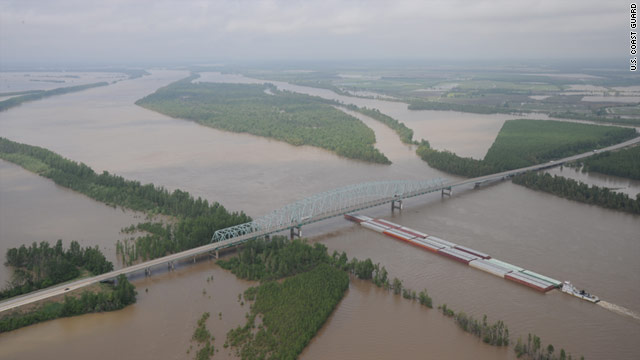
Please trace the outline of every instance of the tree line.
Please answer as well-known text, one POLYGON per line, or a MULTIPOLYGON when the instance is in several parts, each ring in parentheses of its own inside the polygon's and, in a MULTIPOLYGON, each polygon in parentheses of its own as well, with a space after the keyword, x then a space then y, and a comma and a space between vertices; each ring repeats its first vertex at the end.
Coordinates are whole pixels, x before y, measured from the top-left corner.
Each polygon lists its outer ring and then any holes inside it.
POLYGON ((100 284, 104 288, 100 291, 95 292, 86 290, 78 296, 71 296, 67 295, 62 302, 49 302, 27 313, 14 313, 0 318, 0 333, 14 330, 26 326, 62 317, 67 317, 79 315, 87 313, 111 311, 122 309, 128 305, 136 302, 136 293, 135 288, 127 279, 125 275, 120 275, 114 285, 110 284, 100 284))
POLYGON ((349 104, 351 105, 345 105, 348 109, 359 112, 376 120, 384 124, 396 132, 400 138, 403 143, 408 144, 418 144, 413 139, 413 130, 409 128, 403 123, 387 115, 382 113, 377 109, 370 109, 366 107, 359 107, 349 104))
MULTIPOLYGON (((86 195, 94 199, 113 206, 120 206, 134 210, 143 211, 150 215, 161 214, 176 217, 175 223, 165 225, 162 233, 151 233, 151 237, 143 237, 135 241, 136 254, 144 255, 146 259, 153 258, 199 246, 208 243, 212 235, 216 230, 248 222, 252 219, 242 212, 229 212, 217 202, 210 204, 206 199, 194 198, 187 192, 177 189, 172 192, 152 184, 143 185, 137 181, 131 181, 105 171, 99 176, 87 165, 66 159, 44 148, 17 143, 0 137, 0 158, 10 161, 51 180, 58 184, 86 195)), ((144 224, 140 227, 147 231, 152 229, 151 224, 144 224)))
POLYGON ((450 103, 415 99, 410 101, 408 108, 410 110, 426 110, 449 111, 467 112, 481 114, 491 114, 502 113, 506 114, 517 113, 525 113, 530 111, 519 109, 513 109, 506 107, 491 106, 472 104, 468 104, 450 103))
POLYGON ((449 151, 440 151, 430 148, 428 143, 421 144, 416 151, 418 155, 432 167, 450 173, 466 177, 476 177, 538 164, 626 141, 638 135, 634 129, 562 122, 558 121, 526 120, 507 120, 483 160, 461 157, 449 151))
POLYGON ((596 172, 604 174, 617 176, 636 180, 640 180, 640 146, 635 146, 633 147, 612 152, 604 152, 588 158, 583 161, 583 172, 596 172))
POLYGON ((0 300, 23 294, 74 279, 80 276, 83 269, 94 275, 105 273, 113 270, 113 264, 107 260, 97 246, 82 248, 77 241, 72 241, 68 250, 64 248, 61 238, 53 247, 49 243, 44 241, 38 244, 34 241, 30 247, 22 245, 18 248, 7 249, 5 265, 12 267, 13 272, 10 284, 0 292, 0 300))
POLYGON ((600 115, 596 113, 592 114, 587 114, 570 111, 565 111, 563 112, 554 112, 549 114, 549 117, 556 118, 567 119, 584 120, 592 122, 603 123, 610 123, 624 125, 640 125, 640 118, 634 118, 622 117, 618 115, 610 116, 606 116, 600 115))
POLYGON ((575 180, 562 177, 556 175, 552 176, 547 173, 536 173, 531 172, 519 175, 513 178, 513 183, 524 186, 531 189, 543 191, 571 200, 635 214, 640 214, 640 192, 634 200, 626 194, 612 191, 607 188, 595 186, 590 186, 586 184, 575 180))
POLYGON ((487 316, 483 315, 482 321, 477 320, 472 316, 467 315, 463 312, 456 312, 445 304, 443 304, 437 308, 446 316, 453 318, 458 326, 463 330, 472 334, 479 338, 485 343, 496 346, 508 346, 510 343, 509 331, 507 326, 500 320, 492 324, 487 323, 487 316))
MULTIPOLYGON (((564 349, 561 349, 557 356, 555 353, 555 347, 550 343, 546 348, 542 346, 541 339, 534 334, 529 333, 527 343, 523 343, 522 339, 518 338, 517 342, 514 348, 517 357, 532 360, 572 360, 573 358, 571 354, 567 354, 564 349)), ((583 355, 579 359, 584 360, 583 355)))
POLYGON ((0 102, 0 111, 5 111, 11 108, 19 105, 25 102, 39 100, 48 97, 58 95, 85 90, 90 88, 102 86, 106 86, 109 84, 106 82, 98 82, 96 83, 59 88, 56 89, 32 92, 22 95, 16 96, 0 102))
POLYGON ((375 163, 390 164, 389 159, 373 146, 375 142, 375 133, 359 120, 333 107, 336 102, 324 100, 316 97, 278 90, 274 85, 210 83, 191 83, 197 74, 159 89, 154 93, 136 101, 137 105, 177 118, 192 120, 204 125, 233 132, 246 133, 280 140, 293 145, 310 145, 330 150, 341 156, 375 163))

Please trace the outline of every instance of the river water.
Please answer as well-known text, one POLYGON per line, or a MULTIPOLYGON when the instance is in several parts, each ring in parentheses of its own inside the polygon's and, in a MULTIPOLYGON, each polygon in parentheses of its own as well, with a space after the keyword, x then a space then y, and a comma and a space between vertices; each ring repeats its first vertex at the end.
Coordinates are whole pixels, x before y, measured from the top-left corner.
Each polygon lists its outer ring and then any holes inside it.
MULTIPOLYGON (((184 71, 153 71, 150 76, 22 105, 0 115, 2 137, 44 147, 93 167, 97 171, 107 170, 132 179, 184 190, 256 216, 315 193, 363 181, 448 177, 418 159, 411 146, 403 145, 392 131, 372 120, 356 114, 376 132, 377 145, 394 163, 388 167, 344 159, 321 149, 298 147, 249 135, 224 132, 168 117, 134 106, 134 101, 188 74, 184 71)), ((640 266, 639 217, 569 201, 504 182, 477 189, 463 189, 447 199, 434 194, 406 201, 406 209, 392 217, 387 206, 367 210, 367 215, 388 218, 395 222, 489 253, 493 256, 561 280, 567 279, 618 306, 640 313, 640 266)), ((639 321, 554 291, 546 295, 409 246, 336 218, 304 229, 305 234, 336 250, 384 264, 391 274, 416 291, 427 288, 437 305, 443 303, 479 318, 486 313, 491 321, 502 319, 509 327, 513 340, 532 331, 557 347, 591 358, 633 359, 636 355, 635 342, 640 336, 639 321)), ((222 346, 227 330, 244 322, 244 309, 237 301, 237 294, 252 284, 234 278, 211 262, 205 261, 170 273, 160 272, 151 277, 133 279, 140 293, 138 303, 120 312, 90 315, 44 323, 0 335, 0 358, 122 358, 122 348, 130 358, 185 358, 195 324, 204 311, 212 312, 208 324, 215 336, 220 358, 231 356, 222 346), (213 283, 205 280, 213 274, 213 283)), ((394 356, 448 358, 513 358, 512 352, 487 346, 436 312, 383 292, 367 283, 355 281, 327 323, 302 354, 302 358, 388 358, 394 356)), ((110 208, 62 188, 10 164, 0 163, 2 184, 0 221, 3 246, 32 240, 77 239, 112 250, 120 228, 136 221, 135 215, 110 208), (32 236, 28 225, 54 221, 32 236), (20 183, 31 184, 30 190, 19 194, 20 183), (87 222, 85 230, 69 230, 80 222, 87 222), (96 217, 105 221, 88 226, 96 217), (64 204, 77 203, 78 210, 64 204)), ((404 122, 435 146, 482 158, 507 116, 406 110, 406 104, 340 96, 329 91, 277 83, 280 87, 376 108, 404 122), (449 123, 451 127, 441 133, 438 128, 449 123)), ((239 76, 208 74, 199 80, 259 82, 239 76)))

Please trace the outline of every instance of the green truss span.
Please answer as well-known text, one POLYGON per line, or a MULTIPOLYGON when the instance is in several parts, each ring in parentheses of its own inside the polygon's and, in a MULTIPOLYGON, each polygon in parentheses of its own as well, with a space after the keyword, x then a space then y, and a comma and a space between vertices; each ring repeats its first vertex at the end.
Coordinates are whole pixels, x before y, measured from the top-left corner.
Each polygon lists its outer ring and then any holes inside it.
POLYGON ((438 178, 429 180, 417 181, 381 181, 356 184, 317 194, 287 205, 266 215, 247 223, 234 226, 216 231, 211 239, 212 243, 241 237, 246 238, 252 234, 259 236, 270 234, 337 216, 362 209, 380 205, 390 202, 441 190, 447 179, 438 178))

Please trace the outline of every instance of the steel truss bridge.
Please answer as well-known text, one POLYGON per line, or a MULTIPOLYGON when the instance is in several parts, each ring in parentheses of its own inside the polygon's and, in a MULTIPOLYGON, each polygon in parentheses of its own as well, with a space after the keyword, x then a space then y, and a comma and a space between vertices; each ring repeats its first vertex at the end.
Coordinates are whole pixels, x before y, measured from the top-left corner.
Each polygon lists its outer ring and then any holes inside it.
POLYGON ((446 179, 438 178, 424 181, 386 181, 370 182, 352 185, 317 194, 295 202, 250 222, 219 230, 214 233, 210 243, 214 244, 218 243, 221 245, 231 240, 228 246, 233 246, 248 239, 269 235, 291 229, 291 235, 300 235, 301 226, 363 209, 377 206, 387 203, 392 203, 392 209, 401 207, 402 200, 408 198, 442 190, 447 181, 446 179))

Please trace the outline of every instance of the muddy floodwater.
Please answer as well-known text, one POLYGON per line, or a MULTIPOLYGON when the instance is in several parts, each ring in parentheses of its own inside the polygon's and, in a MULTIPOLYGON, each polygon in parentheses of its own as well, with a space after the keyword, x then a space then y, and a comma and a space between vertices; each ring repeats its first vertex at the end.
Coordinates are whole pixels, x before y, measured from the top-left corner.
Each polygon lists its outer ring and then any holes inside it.
MULTIPOLYGON (((490 321, 501 319, 508 325, 513 341, 531 331, 541 337, 543 342, 590 359, 635 359, 637 354, 636 342, 640 335, 640 322, 632 317, 640 312, 640 238, 640 217, 565 200, 506 182, 499 182, 476 189, 456 189, 451 199, 432 194, 407 200, 403 211, 392 214, 387 205, 364 211, 367 216, 379 217, 480 250, 497 258, 561 280, 569 280, 616 306, 616 311, 553 291, 543 294, 394 240, 338 218, 304 227, 304 234, 334 250, 386 265, 391 277, 401 278, 406 286, 417 291, 427 289, 435 302, 480 318, 486 313, 490 321)), ((250 135, 229 133, 158 114, 136 106, 134 101, 188 74, 180 71, 154 70, 150 76, 25 104, 0 114, 1 135, 12 140, 45 147, 71 159, 129 178, 174 189, 179 188, 255 217, 315 193, 365 181, 426 179, 449 176, 431 168, 414 154, 415 148, 401 143, 393 131, 367 117, 353 113, 376 132, 377 145, 394 163, 388 167, 344 159, 321 149, 294 146, 250 135)), ((175 272, 157 271, 149 279, 139 275, 132 279, 139 293, 137 304, 118 312, 88 315, 43 323, 0 335, 0 359, 82 358, 109 359, 120 357, 143 359, 173 359, 194 358, 194 352, 187 354, 197 319, 207 310, 212 314, 207 323, 215 336, 216 358, 227 358, 233 355, 222 347, 227 330, 243 323, 247 307, 239 304, 236 296, 254 283, 239 280, 207 259, 194 264, 182 264, 175 272)), ((429 310, 361 281, 354 281, 339 306, 301 355, 309 359, 451 358, 514 359, 512 349, 500 349, 483 344, 434 310, 429 310)), ((31 241, 79 240, 84 245, 99 245, 112 260, 120 228, 141 220, 137 214, 110 208, 5 162, 0 162, 0 216, 2 249, 31 241)), ((408 110, 403 103, 339 96, 329 91, 276 83, 280 87, 379 109, 414 128, 418 138, 425 137, 438 147, 482 158, 508 116, 408 110)), ((208 74, 199 81, 262 82, 240 76, 208 74)), ((629 193, 640 192, 637 182, 627 184, 629 193)))

